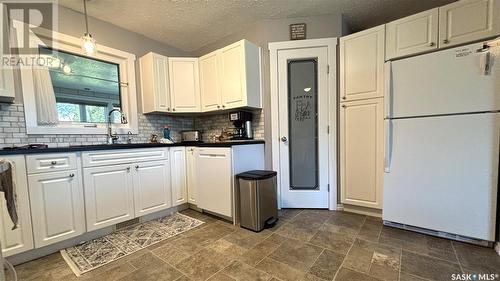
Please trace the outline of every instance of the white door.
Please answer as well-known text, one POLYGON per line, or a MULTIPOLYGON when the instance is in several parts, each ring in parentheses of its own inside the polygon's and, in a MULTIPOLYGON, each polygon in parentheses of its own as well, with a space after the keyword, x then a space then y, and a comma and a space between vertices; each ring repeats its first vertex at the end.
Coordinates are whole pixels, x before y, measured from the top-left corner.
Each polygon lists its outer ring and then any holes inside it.
POLYGON ((170 147, 171 171, 172 195, 172 201, 173 207, 187 202, 186 163, 185 147, 170 147))
POLYGON ((385 51, 385 25, 382 25, 340 38, 340 60, 339 64, 340 68, 340 91, 341 101, 347 101, 379 97, 383 97, 384 82, 383 75, 384 71, 385 51))
POLYGON ((342 103, 340 110, 340 177, 341 203, 346 204, 378 209, 382 208, 383 169, 384 159, 383 148, 384 150, 383 98, 376 98, 342 103))
POLYGON ((169 77, 170 93, 172 112, 200 112, 200 90, 199 83, 198 58, 168 58, 169 68, 169 77))
POLYGON ((322 47, 282 50, 278 51, 279 133, 281 140, 279 150, 280 168, 281 208, 329 208, 328 183, 329 162, 328 129, 329 98, 328 79, 328 47, 322 47))
POLYGON ((439 47, 447 47, 495 36, 500 35, 500 0, 463 0, 457 1, 439 8, 439 36, 440 40, 439 47))
POLYGON ((429 10, 391 22, 386 25, 386 58, 387 60, 398 57, 430 51, 438 48, 438 19, 439 15, 438 8, 429 10))
POLYGON ((124 164, 122 165, 104 166, 100 167, 84 168, 84 187, 87 228, 88 231, 94 230, 108 226, 134 218, 134 204, 133 191, 132 164, 124 164))
POLYGON ((198 207, 203 209, 209 211, 229 217, 232 217, 232 186, 233 178, 231 160, 231 148, 197 148, 195 152, 196 173, 198 182, 202 183, 198 189, 198 207))
POLYGON ((246 101, 245 97, 246 93, 245 86, 246 88, 245 67, 245 56, 244 41, 240 41, 221 49, 220 54, 221 92, 222 102, 222 108, 232 108, 244 106, 246 101))
POLYGON ((171 200, 170 167, 168 160, 163 160, 159 161, 143 162, 134 164, 135 173, 133 177, 134 193, 134 201, 135 215, 136 217, 166 209, 172 206, 171 200))
POLYGON ((192 204, 197 205, 197 179, 195 167, 195 147, 186 147, 186 177, 188 193, 188 203, 192 204))
POLYGON ((220 89, 220 83, 218 63, 218 52, 213 52, 199 58, 200 85, 201 101, 201 111, 204 112, 218 110, 220 110, 222 103, 220 89))
POLYGON ((495 222, 498 176, 500 121, 500 113, 484 113, 447 116, 386 120, 388 149, 386 149, 386 164, 384 182, 384 196, 383 219, 389 221, 491 241, 495 239, 495 222))
POLYGON ((35 247, 42 247, 77 236, 85 232, 85 222, 83 190, 81 183, 81 178, 76 170, 70 170, 51 173, 44 173, 29 175, 29 190, 35 247))
POLYGON ((1 249, 3 257, 9 256, 33 249, 34 245, 33 241, 30 209, 26 171, 25 157, 21 155, 5 157, 15 165, 16 189, 18 209, 18 216, 19 220, 17 229, 12 230, 13 224, 9 215, 5 200, 3 198, 3 194, 0 198, 0 235, 1 249))

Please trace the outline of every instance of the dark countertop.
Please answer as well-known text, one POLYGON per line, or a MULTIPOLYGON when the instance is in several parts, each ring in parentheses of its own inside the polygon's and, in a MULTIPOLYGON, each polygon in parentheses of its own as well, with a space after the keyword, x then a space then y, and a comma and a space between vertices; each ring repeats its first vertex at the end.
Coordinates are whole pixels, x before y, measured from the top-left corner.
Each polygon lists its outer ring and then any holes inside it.
POLYGON ((0 149, 0 155, 30 154, 49 153, 77 152, 82 151, 108 150, 119 149, 149 148, 160 147, 186 146, 205 147, 231 147, 236 145, 265 144, 264 140, 239 140, 237 141, 211 142, 184 142, 171 144, 151 143, 116 144, 110 145, 106 144, 94 145, 78 145, 63 147, 53 147, 37 149, 0 149))

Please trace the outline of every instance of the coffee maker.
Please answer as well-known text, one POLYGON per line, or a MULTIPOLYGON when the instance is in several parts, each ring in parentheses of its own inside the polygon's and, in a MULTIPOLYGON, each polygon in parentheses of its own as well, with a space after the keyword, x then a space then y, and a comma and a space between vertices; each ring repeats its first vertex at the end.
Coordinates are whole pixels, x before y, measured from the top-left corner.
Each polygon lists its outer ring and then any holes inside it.
POLYGON ((229 113, 229 120, 233 123, 234 127, 233 135, 232 135, 231 139, 236 140, 240 140, 253 139, 252 120, 252 113, 245 111, 237 111, 229 113))

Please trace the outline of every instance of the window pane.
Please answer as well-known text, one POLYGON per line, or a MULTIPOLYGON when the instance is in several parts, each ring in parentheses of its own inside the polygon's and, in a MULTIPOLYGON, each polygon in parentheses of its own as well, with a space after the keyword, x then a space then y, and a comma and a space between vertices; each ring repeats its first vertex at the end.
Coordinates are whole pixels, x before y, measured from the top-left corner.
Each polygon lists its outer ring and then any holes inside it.
POLYGON ((90 123, 102 123, 106 122, 106 113, 107 107, 103 106, 87 105, 85 105, 86 117, 86 121, 90 123))
POLYGON ((317 98, 317 61, 313 59, 308 60, 297 60, 288 62, 288 103, 289 125, 289 150, 290 172, 290 188, 294 190, 308 189, 309 190, 318 188, 318 140, 317 125, 318 121, 317 98))
POLYGON ((79 119, 74 118, 72 119, 65 115, 60 121, 99 123, 106 122, 108 107, 121 108, 121 96, 120 84, 119 65, 117 64, 49 48, 39 47, 40 54, 52 58, 52 62, 49 67, 49 71, 57 103, 66 104, 80 105, 82 112, 78 115, 79 119))
POLYGON ((61 121, 77 122, 81 122, 80 110, 80 106, 78 104, 66 103, 59 103, 58 101, 57 105, 57 109, 60 122, 61 121))

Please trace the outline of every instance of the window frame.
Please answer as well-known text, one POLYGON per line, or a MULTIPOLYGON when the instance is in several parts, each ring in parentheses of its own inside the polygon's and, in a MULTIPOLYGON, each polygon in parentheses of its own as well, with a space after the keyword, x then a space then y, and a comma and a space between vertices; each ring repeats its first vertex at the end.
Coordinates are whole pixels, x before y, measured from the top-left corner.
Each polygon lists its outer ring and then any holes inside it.
MULTIPOLYGON (((54 49, 76 54, 85 57, 114 63, 119 66, 120 86, 120 95, 122 112, 126 115, 129 124, 113 124, 113 130, 120 134, 126 134, 130 131, 133 134, 138 134, 138 123, 137 100, 135 66, 136 57, 134 54, 99 44, 98 51, 95 55, 91 56, 86 55, 81 47, 81 39, 73 36, 41 28, 37 28, 36 34, 31 32, 29 38, 30 42, 38 42, 39 38, 52 42, 50 46, 45 46, 54 49)), ((107 134, 107 123, 76 123, 62 122, 56 125, 52 126, 39 125, 37 119, 32 72, 30 67, 25 66, 21 66, 20 69, 24 108, 25 108, 25 116, 26 130, 27 134, 41 134, 45 135, 56 134, 107 134)), ((13 29, 19 45, 22 45, 22 30, 14 27, 21 26, 25 23, 18 23, 13 25, 13 29)))

